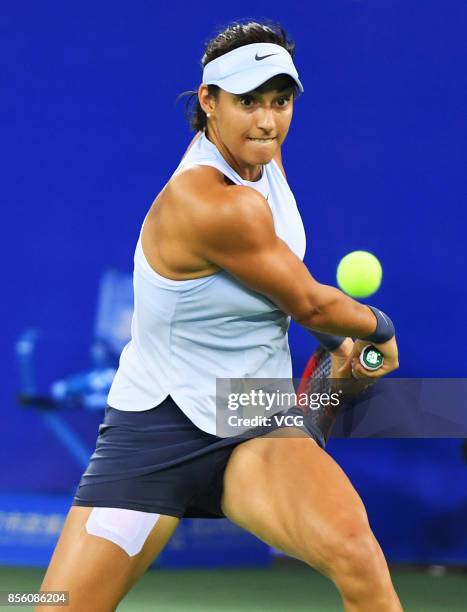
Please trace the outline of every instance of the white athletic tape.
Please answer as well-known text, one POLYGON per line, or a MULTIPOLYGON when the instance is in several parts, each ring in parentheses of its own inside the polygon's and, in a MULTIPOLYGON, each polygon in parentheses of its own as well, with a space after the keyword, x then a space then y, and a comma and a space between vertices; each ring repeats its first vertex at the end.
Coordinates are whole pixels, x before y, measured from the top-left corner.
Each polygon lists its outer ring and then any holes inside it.
POLYGON ((91 512, 86 523, 86 529, 89 534, 107 539, 121 547, 130 557, 139 553, 151 531, 159 519, 161 514, 149 513, 127 509, 111 508, 99 508, 95 507, 91 512))

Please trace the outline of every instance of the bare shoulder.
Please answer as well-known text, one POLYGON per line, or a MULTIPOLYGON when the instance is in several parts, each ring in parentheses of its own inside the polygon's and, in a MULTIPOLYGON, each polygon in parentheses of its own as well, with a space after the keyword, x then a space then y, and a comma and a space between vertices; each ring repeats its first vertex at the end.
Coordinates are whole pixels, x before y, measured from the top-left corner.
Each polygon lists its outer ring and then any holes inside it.
POLYGON ((202 165, 195 165, 174 175, 167 184, 165 190, 167 196, 171 198, 176 202, 190 202, 194 199, 204 196, 214 189, 221 187, 225 184, 224 178, 221 172, 212 166, 202 165))
POLYGON ((213 167, 198 165, 178 173, 170 180, 154 202, 144 224, 142 238, 144 253, 151 266, 161 275, 177 280, 196 278, 215 273, 220 268, 212 256, 221 251, 237 251, 263 243, 275 236, 272 215, 267 201, 253 188, 231 184, 220 171, 213 167), (265 232, 267 239, 261 237, 265 232))
POLYGON ((196 166, 180 173, 173 178, 167 186, 167 194, 180 212, 194 233, 204 240, 211 236, 215 236, 222 240, 231 236, 235 236, 239 233, 258 232, 260 227, 265 226, 273 227, 272 213, 266 200, 257 190, 246 186, 227 183, 223 174, 215 168, 207 166, 196 166))

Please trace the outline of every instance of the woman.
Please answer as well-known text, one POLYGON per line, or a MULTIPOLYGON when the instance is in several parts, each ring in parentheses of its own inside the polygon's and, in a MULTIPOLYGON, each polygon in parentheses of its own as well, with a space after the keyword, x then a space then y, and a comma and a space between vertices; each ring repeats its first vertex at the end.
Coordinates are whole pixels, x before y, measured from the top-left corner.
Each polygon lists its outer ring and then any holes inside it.
POLYGON ((71 610, 113 610, 162 549, 183 516, 226 517, 271 545, 301 559, 331 578, 340 592, 346 610, 401 610, 384 557, 369 527, 363 503, 338 465, 325 453, 322 433, 310 422, 296 429, 256 430, 246 436, 216 437, 216 378, 291 378, 291 367, 287 336, 289 317, 311 330, 364 339, 377 345, 386 358, 382 370, 366 374, 357 361, 363 342, 347 340, 333 353, 334 375, 376 378, 397 368, 397 350, 392 323, 381 311, 361 305, 334 288, 317 283, 302 262, 306 235, 282 166, 281 149, 291 123, 294 101, 303 88, 292 60, 294 50, 282 28, 253 22, 231 25, 207 45, 193 126, 198 132, 173 176, 157 197, 144 222, 135 253, 135 306, 131 341, 123 351, 94 454, 81 481, 41 590, 69 590, 71 610))

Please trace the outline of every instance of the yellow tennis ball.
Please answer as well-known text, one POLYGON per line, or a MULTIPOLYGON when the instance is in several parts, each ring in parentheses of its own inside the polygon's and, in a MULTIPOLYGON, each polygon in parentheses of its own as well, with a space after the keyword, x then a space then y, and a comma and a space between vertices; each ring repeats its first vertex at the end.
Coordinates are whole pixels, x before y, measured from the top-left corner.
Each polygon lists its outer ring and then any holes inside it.
POLYGON ((353 251, 342 258, 337 269, 337 283, 340 288, 349 295, 356 298, 364 298, 369 296, 376 292, 380 286, 382 278, 382 268, 380 262, 372 253, 365 251, 353 251))

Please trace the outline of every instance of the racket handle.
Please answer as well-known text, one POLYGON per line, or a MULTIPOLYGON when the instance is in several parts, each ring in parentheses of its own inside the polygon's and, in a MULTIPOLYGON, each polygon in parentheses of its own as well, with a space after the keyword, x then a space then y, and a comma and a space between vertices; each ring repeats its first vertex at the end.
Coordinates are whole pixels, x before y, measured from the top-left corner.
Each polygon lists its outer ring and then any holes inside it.
POLYGON ((370 371, 375 371, 382 367, 384 361, 384 357, 380 350, 374 346, 370 344, 365 346, 360 353, 359 361, 363 368, 370 371))

